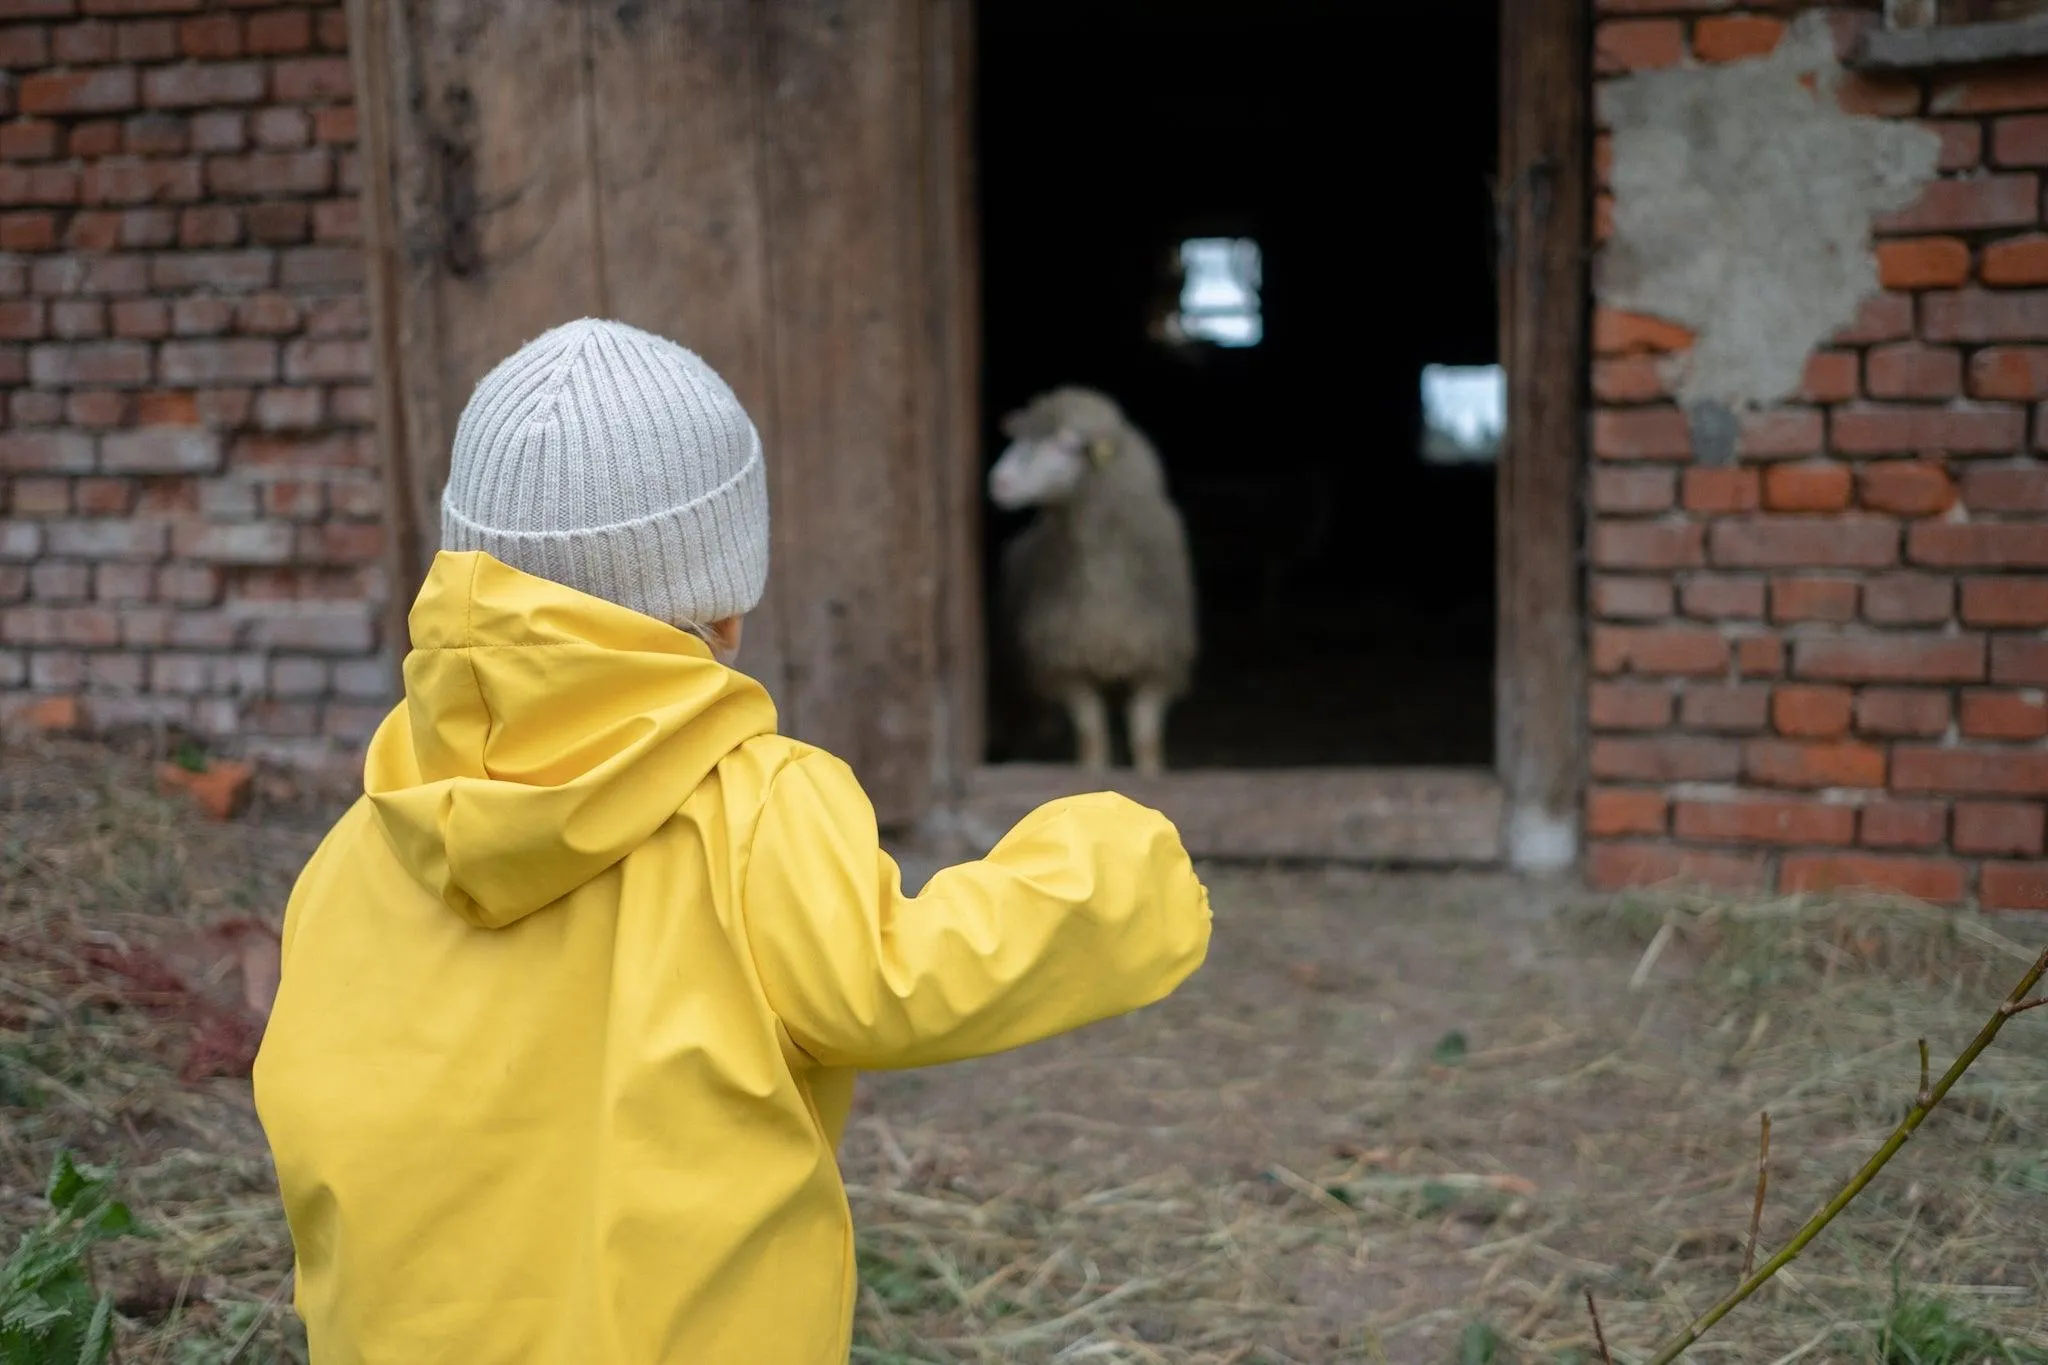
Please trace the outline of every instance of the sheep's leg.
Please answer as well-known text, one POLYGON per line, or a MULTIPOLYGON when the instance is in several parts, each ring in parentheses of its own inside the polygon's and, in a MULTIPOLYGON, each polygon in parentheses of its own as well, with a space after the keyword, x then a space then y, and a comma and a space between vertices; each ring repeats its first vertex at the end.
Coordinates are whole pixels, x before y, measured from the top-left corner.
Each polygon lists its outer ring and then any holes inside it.
POLYGON ((1077 684, 1064 691, 1063 700, 1076 733, 1078 752, 1078 765, 1085 770, 1100 771, 1109 767, 1110 749, 1108 714, 1104 698, 1099 690, 1091 686, 1077 684))
POLYGON ((1164 771, 1163 730, 1170 699, 1164 690, 1141 686, 1133 690, 1126 709, 1135 769, 1141 775, 1156 776, 1164 771))

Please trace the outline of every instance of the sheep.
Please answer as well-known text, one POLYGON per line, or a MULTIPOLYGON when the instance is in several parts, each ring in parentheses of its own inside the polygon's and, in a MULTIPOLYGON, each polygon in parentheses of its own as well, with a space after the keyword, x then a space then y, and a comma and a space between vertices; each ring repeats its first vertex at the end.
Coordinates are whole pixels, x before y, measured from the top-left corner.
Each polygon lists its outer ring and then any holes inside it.
POLYGON ((1111 398, 1092 389, 1066 385, 1043 394, 1002 420, 1008 445, 987 475, 990 501, 1003 510, 1038 509, 1029 525, 1003 548, 999 608, 1030 690, 1064 707, 1076 734, 1079 766, 1097 772, 1111 764, 1106 690, 1124 688, 1133 767, 1144 776, 1164 771, 1163 739, 1167 710, 1185 693, 1199 647, 1194 583, 1183 520, 1168 495, 1158 452, 1111 398))

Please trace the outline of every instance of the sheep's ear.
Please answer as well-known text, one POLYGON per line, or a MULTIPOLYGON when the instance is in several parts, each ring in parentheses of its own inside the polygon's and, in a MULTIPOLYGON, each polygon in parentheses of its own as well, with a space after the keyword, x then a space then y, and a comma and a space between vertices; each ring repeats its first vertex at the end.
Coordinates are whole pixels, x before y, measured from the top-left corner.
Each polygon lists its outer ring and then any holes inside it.
POLYGON ((1090 459, 1097 467, 1106 464, 1115 452, 1116 444, 1112 437, 1100 436, 1090 441, 1087 448, 1090 459))

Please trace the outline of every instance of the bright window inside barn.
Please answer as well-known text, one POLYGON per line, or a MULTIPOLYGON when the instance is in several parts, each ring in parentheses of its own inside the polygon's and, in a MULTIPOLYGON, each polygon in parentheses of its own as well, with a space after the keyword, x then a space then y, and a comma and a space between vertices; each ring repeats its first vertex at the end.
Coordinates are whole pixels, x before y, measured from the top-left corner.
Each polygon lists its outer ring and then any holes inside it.
POLYGON ((1263 322, 1259 294, 1261 283, 1261 253, 1256 241, 1244 238, 1195 238, 1182 242, 1179 253, 1182 281, 1177 310, 1168 320, 1167 331, 1172 340, 1205 342, 1223 347, 1240 348, 1256 346, 1263 338, 1263 322))
POLYGON ((1421 395, 1424 421, 1422 457, 1431 464, 1483 464, 1496 459, 1505 425, 1505 379, 1500 365, 1466 366, 1428 365, 1421 370, 1421 395))

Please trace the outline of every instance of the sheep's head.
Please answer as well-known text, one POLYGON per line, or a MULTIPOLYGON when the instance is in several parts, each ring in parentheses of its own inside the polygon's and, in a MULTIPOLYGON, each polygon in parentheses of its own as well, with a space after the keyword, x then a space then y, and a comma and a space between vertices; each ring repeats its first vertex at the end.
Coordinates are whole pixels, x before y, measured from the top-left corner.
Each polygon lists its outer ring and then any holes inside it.
POLYGON ((1108 398, 1088 390, 1064 388, 1046 394, 1003 418, 1002 429, 1009 443, 987 476, 990 500, 1005 511, 1060 503, 1069 500, 1095 467, 1106 462, 1115 454, 1123 424, 1122 414, 1108 398))

